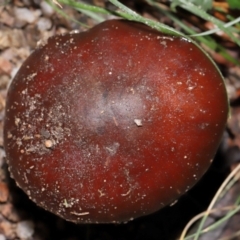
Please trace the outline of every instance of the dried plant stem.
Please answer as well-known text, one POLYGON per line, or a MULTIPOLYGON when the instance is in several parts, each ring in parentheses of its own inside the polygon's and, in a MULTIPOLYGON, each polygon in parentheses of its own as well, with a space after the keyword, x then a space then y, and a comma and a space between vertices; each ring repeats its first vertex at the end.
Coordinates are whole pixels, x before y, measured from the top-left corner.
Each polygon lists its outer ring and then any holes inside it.
MULTIPOLYGON (((200 214, 201 217, 203 217, 200 223, 197 231, 195 235, 194 240, 197 240, 202 232, 204 231, 202 230, 205 222, 210 213, 211 213, 216 202, 219 198, 219 197, 226 187, 231 180, 231 179, 235 177, 235 176, 240 170, 240 164, 238 164, 238 165, 229 175, 222 184, 215 195, 210 204, 208 208, 205 212, 200 214)), ((186 226, 183 231, 180 237, 180 240, 183 240, 185 237, 188 231, 194 222, 199 219, 199 215, 198 215, 192 219, 186 226)))

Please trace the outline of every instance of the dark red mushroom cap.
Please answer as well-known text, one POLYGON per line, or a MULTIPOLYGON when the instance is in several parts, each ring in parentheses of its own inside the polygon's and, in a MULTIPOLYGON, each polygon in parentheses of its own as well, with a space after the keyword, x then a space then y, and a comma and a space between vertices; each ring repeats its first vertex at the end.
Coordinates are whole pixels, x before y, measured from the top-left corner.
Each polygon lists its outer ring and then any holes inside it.
POLYGON ((138 23, 121 20, 111 20, 102 23, 85 32, 52 37, 45 45, 35 50, 22 66, 10 86, 7 99, 4 137, 6 154, 10 171, 18 184, 34 202, 46 209, 68 220, 79 223, 102 223, 121 222, 152 213, 173 202, 192 187, 208 169, 221 140, 228 114, 228 102, 223 79, 213 62, 193 43, 183 38, 165 35, 138 23))

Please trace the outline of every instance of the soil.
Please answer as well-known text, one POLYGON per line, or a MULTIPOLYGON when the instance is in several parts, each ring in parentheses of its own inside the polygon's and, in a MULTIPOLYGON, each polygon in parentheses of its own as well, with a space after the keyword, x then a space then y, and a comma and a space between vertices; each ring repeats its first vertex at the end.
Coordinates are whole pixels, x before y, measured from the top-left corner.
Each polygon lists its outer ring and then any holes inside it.
MULTIPOLYGON (((82 31, 87 28, 58 14, 42 0, 0 0, 0 240, 11 240, 15 239, 36 240, 107 240, 153 240, 157 239, 166 240, 176 239, 190 219, 206 209, 221 184, 227 176, 236 166, 240 161, 240 67, 223 60, 217 53, 212 53, 212 56, 221 69, 224 75, 229 96, 231 109, 230 116, 223 139, 211 168, 197 185, 182 197, 172 206, 167 207, 154 214, 140 218, 126 224, 112 225, 103 224, 95 225, 77 225, 66 221, 38 207, 18 188, 8 172, 3 144, 3 124, 7 89, 19 67, 37 45, 51 36, 68 32, 74 30, 82 31)), ((201 240, 218 240, 240 231, 240 213, 239 212, 215 230, 202 235, 201 240)), ((240 186, 239 180, 217 204, 216 207, 222 207, 232 205, 239 196, 240 186)), ((64 6, 63 10, 70 18, 79 20, 89 26, 97 24, 94 20, 90 19, 70 8, 64 6)), ((140 1, 128 1, 128 4, 146 16, 154 17, 156 14, 144 8, 140 1)), ((229 51, 236 59, 240 60, 240 50, 231 43, 231 47, 229 51)), ((220 211, 208 218, 208 223, 214 222, 227 213, 220 211)), ((107 1, 95 0, 90 2, 104 7, 107 1)), ((163 22, 170 22, 166 18, 159 16, 163 22)), ((231 239, 240 239, 239 235, 231 239)))

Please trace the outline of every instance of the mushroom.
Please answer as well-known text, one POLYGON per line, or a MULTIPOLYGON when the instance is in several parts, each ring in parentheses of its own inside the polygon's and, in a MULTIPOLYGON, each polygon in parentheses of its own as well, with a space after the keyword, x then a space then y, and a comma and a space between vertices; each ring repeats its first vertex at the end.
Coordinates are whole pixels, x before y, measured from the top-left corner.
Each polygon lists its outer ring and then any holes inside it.
POLYGON ((88 31, 80 33, 73 33, 51 37, 45 45, 38 48, 25 61, 10 85, 7 97, 4 136, 4 143, 10 172, 20 188, 39 206, 67 220, 77 223, 115 223, 128 221, 141 216, 150 214, 172 203, 187 191, 202 177, 209 167, 220 143, 228 115, 228 103, 226 91, 222 76, 210 58, 194 43, 181 37, 166 35, 139 23, 122 20, 110 20, 99 24, 88 31))

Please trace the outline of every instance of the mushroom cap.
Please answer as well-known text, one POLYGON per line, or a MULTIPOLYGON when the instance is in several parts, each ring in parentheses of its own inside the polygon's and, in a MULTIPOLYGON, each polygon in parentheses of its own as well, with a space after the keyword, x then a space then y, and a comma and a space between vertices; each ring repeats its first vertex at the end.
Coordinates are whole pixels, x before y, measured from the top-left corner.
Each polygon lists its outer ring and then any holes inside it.
POLYGON ((222 76, 208 56, 192 42, 183 38, 166 35, 139 23, 122 20, 108 20, 85 32, 62 35, 51 37, 46 44, 35 50, 24 63, 11 83, 7 97, 4 136, 6 154, 10 172, 20 188, 38 205, 70 221, 78 223, 111 223, 128 221, 134 218, 152 213, 173 202, 192 187, 203 175, 209 167, 220 143, 228 115, 228 103, 226 91, 222 76))

